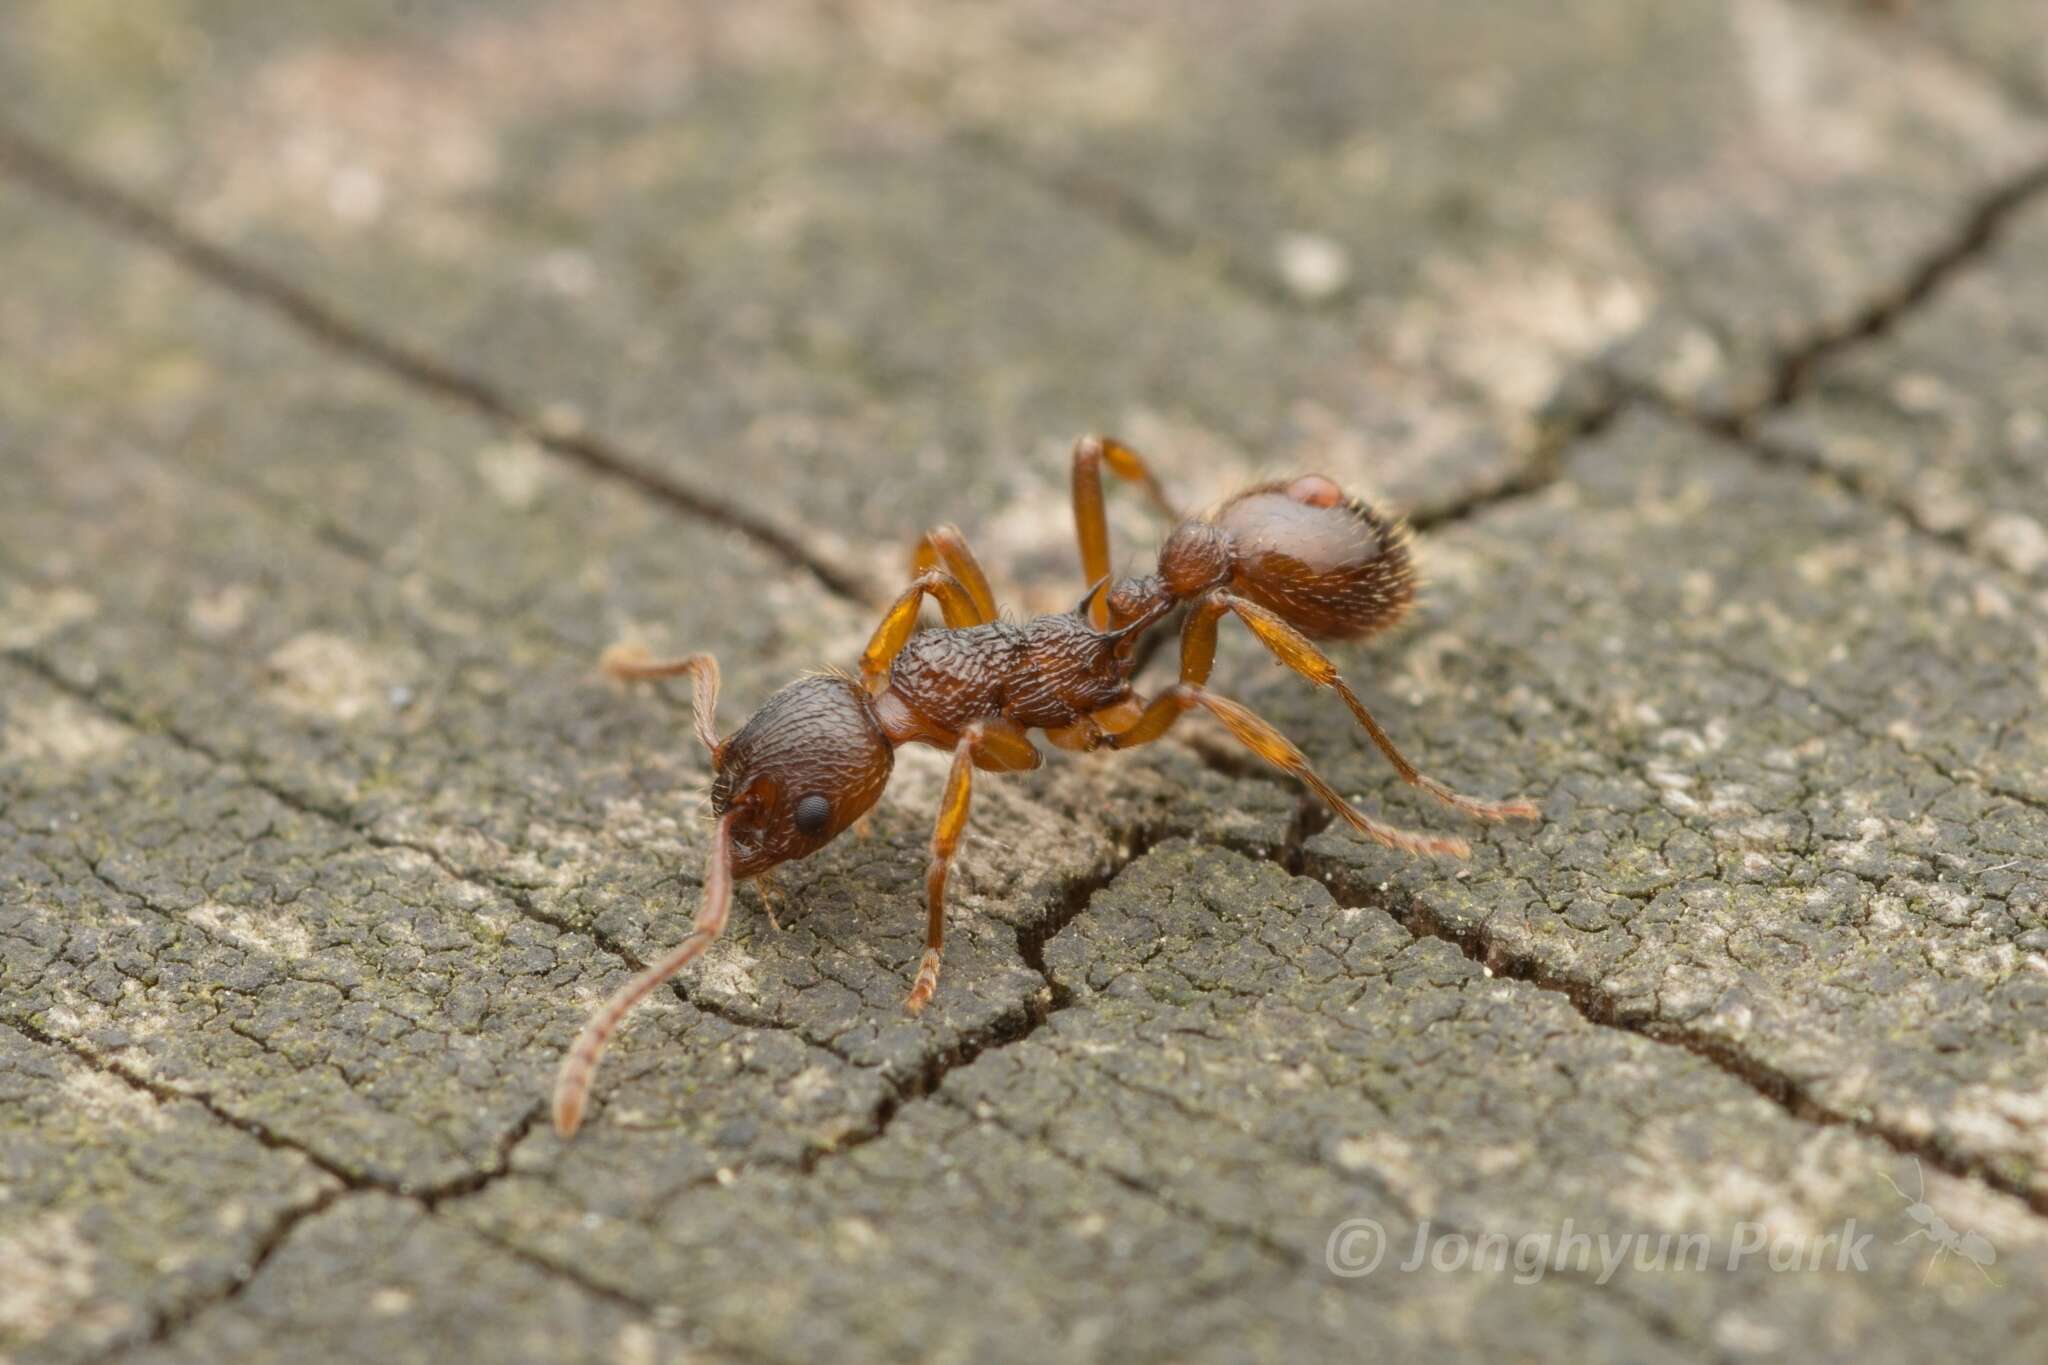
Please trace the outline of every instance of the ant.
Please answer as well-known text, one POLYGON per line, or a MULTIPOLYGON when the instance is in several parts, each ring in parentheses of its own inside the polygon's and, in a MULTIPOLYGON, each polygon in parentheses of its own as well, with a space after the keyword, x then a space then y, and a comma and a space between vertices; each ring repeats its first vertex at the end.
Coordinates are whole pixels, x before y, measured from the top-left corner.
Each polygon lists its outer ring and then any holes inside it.
POLYGON ((1243 705, 1207 689, 1222 617, 1233 614, 1283 663, 1319 687, 1332 687, 1403 780, 1467 815, 1490 821, 1539 818, 1534 803, 1468 798, 1423 774, 1402 754, 1313 639, 1354 640, 1385 630, 1406 616, 1417 592, 1407 529, 1318 474, 1262 484, 1238 493, 1207 516, 1175 520, 1152 573, 1111 582, 1102 470, 1143 487, 1170 518, 1174 509, 1142 455, 1115 439, 1090 435, 1077 442, 1072 455, 1073 506, 1086 591, 1073 610, 1016 623, 1000 619, 984 572, 957 528, 935 527, 916 542, 910 584, 890 606, 860 658, 860 677, 837 671, 810 674, 775 692, 739 731, 721 740, 714 722, 720 672, 708 653, 657 663, 629 645, 607 650, 600 667, 621 681, 691 677, 695 734, 711 756, 714 833, 693 931, 675 948, 631 979, 592 1015, 560 1065, 553 1101, 554 1127, 566 1138, 579 1128, 600 1051, 630 1009, 703 952, 726 925, 734 883, 817 851, 870 810, 889 779, 895 748, 913 741, 952 751, 952 762, 931 840, 926 883, 927 943, 905 1006, 915 1016, 933 999, 940 968, 947 878, 968 816, 973 771, 1024 772, 1043 762, 1028 730, 1069 751, 1127 750, 1157 741, 1189 710, 1204 709, 1251 751, 1302 781, 1361 836, 1410 853, 1468 856, 1466 841, 1400 830, 1359 811, 1312 769, 1299 747, 1243 705), (1131 687, 1140 635, 1184 604, 1178 682, 1147 701, 1131 687), (913 633, 926 598, 937 599, 945 628, 913 633))
POLYGON ((1887 1172, 1879 1171, 1881 1178, 1908 1204, 1907 1215, 1917 1226, 1897 1240, 1899 1244, 1924 1236, 1937 1248, 1923 1273, 1923 1283, 1944 1255, 1954 1253, 1973 1264, 1988 1283, 1995 1284, 1986 1268, 1997 1261, 1996 1251, 1983 1235, 1975 1231, 1959 1232, 1926 1202, 1924 1171, 1917 1155, 1914 1159, 1919 1188, 1919 1197, 1908 1196, 1887 1172))

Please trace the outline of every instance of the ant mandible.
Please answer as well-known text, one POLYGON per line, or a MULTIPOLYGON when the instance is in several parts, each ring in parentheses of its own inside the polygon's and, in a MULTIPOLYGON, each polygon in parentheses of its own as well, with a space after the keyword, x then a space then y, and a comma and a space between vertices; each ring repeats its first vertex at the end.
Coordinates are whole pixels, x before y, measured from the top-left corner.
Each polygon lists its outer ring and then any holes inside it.
POLYGON ((1207 689, 1221 617, 1234 614, 1282 662, 1317 686, 1332 687, 1402 778, 1445 804, 1479 819, 1539 818, 1533 803, 1469 798, 1422 774, 1403 756, 1313 639, 1357 640, 1391 626, 1406 615, 1417 591, 1406 529, 1318 474, 1247 488, 1204 517, 1178 520, 1160 552, 1155 573, 1111 582, 1102 470, 1143 486, 1170 517, 1174 510, 1143 457, 1117 440, 1090 435, 1076 443, 1072 464, 1073 503, 1086 592, 1074 610, 1017 623, 1000 620, 985 574, 956 528, 931 529, 915 545, 912 582, 888 610, 862 654, 859 679, 836 671, 805 676, 773 694, 737 733, 720 740, 713 722, 720 674, 708 653, 657 663, 631 647, 615 646, 602 660, 604 672, 623 681, 691 677, 695 731, 712 758, 714 829, 700 907, 691 932, 676 948, 631 979, 592 1015, 561 1064, 552 1105, 555 1128, 565 1138, 579 1127, 600 1051, 631 1008, 703 952, 725 927, 734 883, 817 851, 871 809, 888 782, 895 748, 912 741, 949 749, 953 757, 933 834, 926 880, 927 944, 905 1007, 916 1015, 933 999, 941 964, 946 879, 968 815, 973 769, 1009 773, 1037 768, 1043 757, 1026 732, 1040 728, 1051 743, 1070 750, 1131 749, 1160 739, 1186 711, 1202 707, 1254 753, 1301 780, 1359 834, 1397 850, 1464 857, 1465 840, 1403 831, 1360 812, 1313 770, 1297 746, 1244 706, 1207 689), (1147 702, 1131 688, 1139 636, 1183 604, 1179 681, 1147 702), (946 627, 913 634, 925 598, 937 599, 946 627))

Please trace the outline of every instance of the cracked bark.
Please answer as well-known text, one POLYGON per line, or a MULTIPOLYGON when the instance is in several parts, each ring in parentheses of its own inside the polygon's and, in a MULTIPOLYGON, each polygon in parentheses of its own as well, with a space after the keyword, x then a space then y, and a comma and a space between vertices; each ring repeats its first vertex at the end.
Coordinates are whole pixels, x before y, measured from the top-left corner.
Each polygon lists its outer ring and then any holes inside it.
MULTIPOLYGON (((1776 375, 1762 409, 1784 407, 1798 400, 1813 371, 1840 351, 1883 336, 1911 311, 1925 306, 1953 277, 1975 265, 1995 244, 2012 219, 2048 187, 2048 161, 2043 161, 1990 191, 1962 215, 1951 235, 1912 266, 1895 288, 1875 297, 1846 318, 1819 331, 1788 350, 1776 361, 1776 375)), ((1754 411, 1732 415, 1737 430, 1746 430, 1760 413, 1754 411)))
MULTIPOLYGON (((1360 903, 1388 912, 1413 934, 1445 941, 1492 974, 1505 976, 1561 996, 1590 1023, 1621 1030, 1683 1050, 1706 1061, 1803 1122, 1817 1125, 1846 1127, 1881 1142, 1901 1156, 1925 1159, 1928 1165, 1958 1178, 1976 1178, 2024 1202, 2037 1214, 2048 1215, 2048 1194, 2005 1172, 1993 1161, 1949 1152, 1930 1139, 1890 1128, 1869 1118, 1835 1110, 1813 1099, 1795 1079, 1736 1049, 1722 1039, 1655 1018, 1628 1017, 1615 998, 1592 984, 1558 975, 1542 960, 1492 941, 1483 929, 1447 926, 1425 905, 1384 901, 1367 896, 1360 903)), ((1313 863, 1303 871, 1336 895, 1353 890, 1343 879, 1320 874, 1313 863)))

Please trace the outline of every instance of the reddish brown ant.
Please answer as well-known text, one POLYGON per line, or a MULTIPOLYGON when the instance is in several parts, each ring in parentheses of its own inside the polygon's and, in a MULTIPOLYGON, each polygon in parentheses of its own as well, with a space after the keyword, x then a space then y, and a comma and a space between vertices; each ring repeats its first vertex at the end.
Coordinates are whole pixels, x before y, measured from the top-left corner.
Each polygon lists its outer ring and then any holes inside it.
POLYGON ((561 1064, 554 1096, 554 1126, 565 1137, 578 1129, 600 1052, 628 1010, 704 951, 726 924, 733 883, 817 851, 871 809, 887 783, 896 747, 914 741, 953 751, 926 875, 927 946, 905 1005, 915 1015, 929 1003, 938 984, 947 873, 967 819, 974 768, 1007 773, 1037 768, 1043 759, 1026 732, 1036 727, 1062 749, 1129 749, 1159 739, 1190 709, 1204 708, 1256 754, 1301 780, 1359 834, 1409 852, 1467 856, 1465 841, 1401 830, 1362 814, 1312 769, 1298 747, 1243 705, 1207 690, 1221 617, 1234 613, 1280 661, 1319 686, 1333 687, 1401 777, 1447 805, 1484 820, 1539 817, 1532 802, 1471 799, 1422 774, 1402 755, 1312 638, 1356 640, 1395 624, 1413 605, 1415 582, 1405 529, 1317 474, 1249 488, 1206 517, 1180 520, 1161 549, 1155 573, 1111 583, 1101 470, 1143 485, 1170 516, 1173 510, 1141 455, 1113 439, 1087 436, 1073 450, 1073 499, 1083 576, 1091 585, 1074 610, 1016 624, 1000 620, 987 580, 958 530, 937 527, 916 543, 912 582, 885 614, 862 655, 859 679, 839 672, 809 675, 776 692, 738 732, 721 741, 713 723, 720 674, 709 654, 656 663, 630 647, 608 650, 601 667, 618 679, 693 678, 695 731, 712 758, 715 829, 694 930, 675 949, 628 981, 591 1017, 561 1064), (1185 603, 1178 682, 1146 703, 1131 688, 1139 635, 1185 603), (940 605, 946 628, 912 634, 927 596, 940 605))

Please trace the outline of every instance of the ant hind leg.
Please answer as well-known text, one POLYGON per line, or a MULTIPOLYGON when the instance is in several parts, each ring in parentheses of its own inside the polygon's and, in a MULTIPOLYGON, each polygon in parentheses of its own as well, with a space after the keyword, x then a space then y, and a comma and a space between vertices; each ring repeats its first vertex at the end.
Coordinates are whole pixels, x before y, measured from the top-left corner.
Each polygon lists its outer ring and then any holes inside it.
POLYGON ((1317 687, 1328 686, 1337 691, 1371 739, 1405 782, 1417 787, 1445 805, 1481 820, 1540 819, 1539 808, 1528 800, 1490 801, 1465 795, 1420 772, 1396 746, 1341 675, 1332 661, 1309 639, 1274 612, 1230 593, 1217 593, 1222 605, 1240 618, 1277 659, 1317 687))
POLYGON ((1470 848, 1463 839, 1426 835, 1385 824, 1356 809, 1309 765, 1304 753, 1274 727, 1241 704, 1204 688, 1214 659, 1218 623, 1227 606, 1216 593, 1192 604, 1182 635, 1180 682, 1148 703, 1135 722, 1127 728, 1105 736, 1105 747, 1122 750, 1153 742, 1165 734, 1184 713, 1198 706, 1210 711, 1246 747, 1304 783, 1357 832, 1384 845, 1409 852, 1466 857, 1470 848))
POLYGON ((1433 836, 1388 825, 1358 810, 1313 769, 1297 746, 1272 725, 1241 704, 1192 683, 1179 683, 1153 700, 1137 724, 1127 731, 1109 736, 1111 747, 1126 749, 1150 742, 1166 732, 1182 713, 1199 706, 1221 721, 1234 738, 1270 763, 1302 781, 1358 833, 1380 844, 1410 853, 1466 857, 1470 850, 1466 840, 1451 836, 1433 836))

